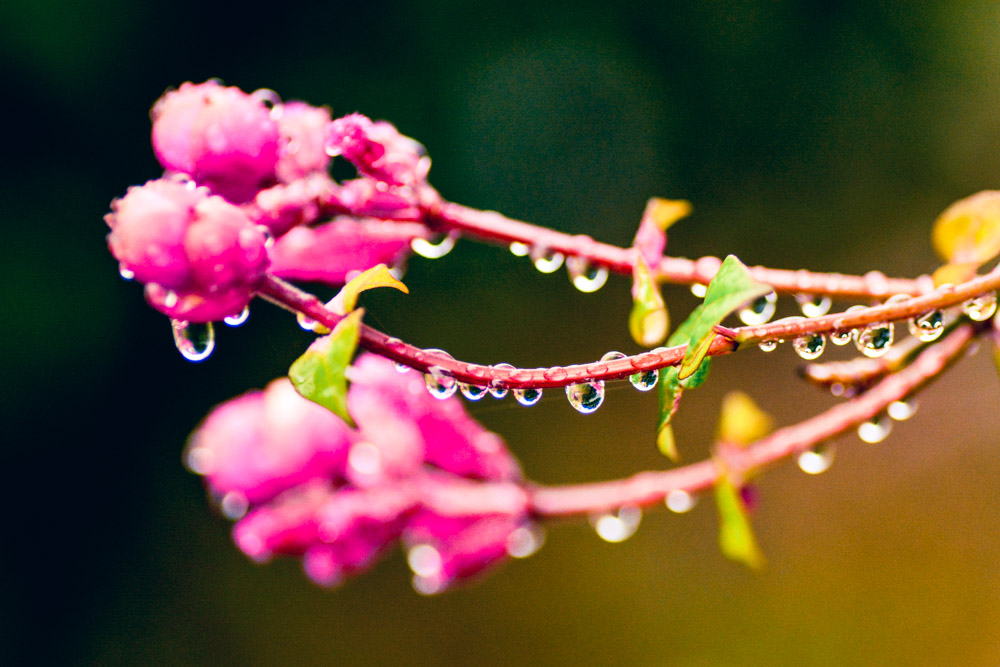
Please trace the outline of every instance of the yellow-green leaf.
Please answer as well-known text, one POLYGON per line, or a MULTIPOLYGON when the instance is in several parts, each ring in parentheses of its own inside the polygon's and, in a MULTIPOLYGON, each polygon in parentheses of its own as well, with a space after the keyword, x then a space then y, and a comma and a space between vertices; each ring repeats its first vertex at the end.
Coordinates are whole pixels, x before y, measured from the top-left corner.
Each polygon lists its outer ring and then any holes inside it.
POLYGON ((1000 191, 983 191, 954 203, 940 215, 933 225, 932 241, 935 251, 950 264, 973 264, 980 265, 996 257, 1000 252, 1000 191))
POLYGON ((289 377, 298 392, 307 399, 325 407, 342 418, 347 424, 353 427, 354 423, 347 410, 347 387, 346 370, 352 359, 360 338, 360 325, 364 310, 358 309, 352 311, 339 322, 330 334, 319 338, 311 344, 304 354, 293 363, 289 371, 289 377))
POLYGON ((682 388, 678 377, 676 365, 662 370, 660 380, 657 386, 657 393, 659 409, 659 417, 657 427, 657 446, 662 453, 675 462, 679 457, 671 425, 672 416, 676 411, 679 404, 682 388))
POLYGON ((670 200, 657 197, 653 197, 648 202, 642 218, 652 221, 660 231, 665 231, 677 221, 690 215, 692 211, 692 205, 686 200, 670 200))
POLYGON ((703 303, 696 308, 685 323, 689 328, 688 347, 680 367, 679 376, 681 381, 693 374, 702 363, 715 336, 714 327, 722 322, 727 316, 747 303, 771 291, 771 287, 752 278, 747 267, 733 255, 729 255, 709 285, 703 303))
POLYGON ((773 426, 773 420, 768 414, 761 410, 749 396, 739 391, 732 391, 726 395, 723 401, 718 429, 717 438, 720 442, 741 446, 746 446, 769 433, 773 426))
POLYGON ((757 570, 764 565, 765 560, 754 535, 746 507, 737 488, 724 474, 715 483, 714 494, 719 514, 719 542, 722 553, 729 559, 743 563, 757 570))
POLYGON ((365 271, 347 283, 328 305, 341 315, 354 311, 359 293, 370 289, 382 287, 391 287, 408 295, 408 288, 400 281, 392 276, 386 264, 380 264, 365 271))
POLYGON ((629 318, 629 331, 635 341, 645 347, 656 347, 666 338, 669 327, 669 316, 658 285, 655 281, 648 266, 643 258, 639 257, 633 269, 633 306, 629 318))

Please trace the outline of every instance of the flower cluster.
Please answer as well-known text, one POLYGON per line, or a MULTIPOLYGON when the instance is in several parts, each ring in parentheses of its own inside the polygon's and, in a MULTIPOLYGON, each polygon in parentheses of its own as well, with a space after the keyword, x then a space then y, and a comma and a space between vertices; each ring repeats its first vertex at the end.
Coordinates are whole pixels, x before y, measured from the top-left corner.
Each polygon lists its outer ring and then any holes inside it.
POLYGON ((192 436, 187 454, 188 466, 204 476, 207 487, 229 517, 238 518, 233 536, 241 551, 260 562, 277 555, 301 556, 306 573, 320 585, 336 585, 346 577, 368 569, 390 546, 400 541, 407 545, 418 591, 432 593, 460 582, 505 559, 511 544, 528 529, 527 496, 519 482, 520 468, 501 440, 467 415, 457 399, 437 400, 428 394, 416 373, 398 374, 390 361, 366 354, 353 365, 347 405, 358 427, 353 430, 332 413, 298 395, 287 380, 276 380, 264 390, 248 393, 216 408, 192 436))
POLYGON ((295 101, 283 103, 270 90, 250 94, 212 80, 199 84, 187 83, 164 94, 151 110, 153 151, 165 170, 164 177, 130 189, 126 196, 114 202, 106 220, 111 230, 107 241, 124 274, 145 284, 150 304, 176 320, 206 322, 237 314, 249 303, 254 287, 266 271, 283 278, 342 284, 352 274, 380 263, 395 264, 404 259, 414 238, 427 238, 429 231, 420 221, 419 196, 434 196, 426 181, 430 163, 421 146, 384 122, 374 122, 356 113, 333 121, 329 109, 295 101), (329 170, 332 155, 342 155, 355 164, 362 177, 340 184, 330 179, 329 170))

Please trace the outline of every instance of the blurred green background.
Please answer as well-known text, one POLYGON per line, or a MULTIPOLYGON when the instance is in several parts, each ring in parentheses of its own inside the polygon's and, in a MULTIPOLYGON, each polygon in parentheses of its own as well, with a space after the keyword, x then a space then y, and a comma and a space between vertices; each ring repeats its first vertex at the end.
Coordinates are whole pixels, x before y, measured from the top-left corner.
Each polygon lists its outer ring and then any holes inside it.
MULTIPOLYGON (((429 599, 413 593, 398 553, 334 593, 311 586, 293 561, 254 566, 232 547, 228 523, 207 508, 200 481, 180 466, 185 437, 213 405, 282 374, 310 339, 287 314, 260 303, 244 328, 222 330, 212 359, 189 365, 173 350, 167 320, 144 305, 139 286, 121 280, 105 247, 103 217, 112 198, 159 173, 148 143, 148 108, 167 86, 210 78, 386 119, 425 144, 434 160, 431 180, 447 198, 611 242, 628 244, 649 195, 691 199, 696 214, 670 231, 670 252, 685 256, 736 254, 749 264, 909 275, 933 270, 929 225, 945 205, 1000 180, 1000 5, 990 2, 567 2, 451 3, 438 1, 214 6, 188 0, 159 5, 118 0, 15 0, 0 5, 0 86, 8 116, 0 194, 3 327, 4 584, 0 586, 0 662, 7 664, 647 664, 651 665, 1000 664, 1000 486, 998 385, 987 350, 963 362, 922 397, 920 413, 876 447, 845 436, 831 471, 812 479, 789 463, 763 476, 756 528, 770 565, 758 575, 726 561, 717 553, 715 511, 707 501, 685 516, 650 510, 635 537, 619 546, 601 542, 584 520, 552 524, 543 550, 470 587, 429 599)), ((410 296, 367 296, 372 322, 405 339, 479 362, 536 365, 594 360, 608 350, 636 351, 627 335, 628 281, 614 277, 594 296, 576 293, 563 273, 544 277, 503 249, 462 242, 445 259, 410 261, 410 296)), ((652 446, 655 400, 617 385, 595 416, 577 415, 555 391, 532 409, 490 399, 469 409, 508 441, 533 479, 549 483, 603 479, 667 465, 652 446)), ((807 417, 833 400, 796 379, 794 354, 783 348, 769 356, 753 351, 719 360, 706 387, 686 395, 676 434, 688 461, 705 455, 724 390, 739 386, 784 423, 807 417)), ((695 304, 685 289, 665 290, 676 321, 695 304)), ((795 311, 785 298, 778 315, 795 311)))

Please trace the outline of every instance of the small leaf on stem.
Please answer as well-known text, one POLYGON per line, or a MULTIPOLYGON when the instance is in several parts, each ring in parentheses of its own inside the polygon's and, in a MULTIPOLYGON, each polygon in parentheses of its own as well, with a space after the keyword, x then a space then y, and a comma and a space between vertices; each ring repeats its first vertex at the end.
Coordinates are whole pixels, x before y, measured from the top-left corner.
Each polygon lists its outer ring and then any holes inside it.
POLYGON ((400 281, 392 276, 386 264, 379 264, 368 269, 348 282, 330 302, 330 307, 340 314, 344 315, 354 310, 360 293, 367 290, 382 287, 391 287, 408 295, 408 288, 400 281))
POLYGON ((669 316, 659 288, 645 260, 639 256, 633 269, 633 279, 632 294, 634 302, 629 318, 629 331, 635 341, 645 347, 653 347, 660 344, 666 337, 669 327, 669 316))
POLYGON ((359 309, 353 311, 339 322, 330 334, 319 338, 310 345, 306 352, 293 363, 289 371, 289 377, 298 392, 304 397, 328 409, 340 417, 350 426, 356 426, 347 410, 347 387, 346 370, 352 359, 360 338, 360 325, 364 310, 359 309))
POLYGON ((737 391, 731 391, 724 397, 718 428, 717 439, 723 443, 745 447, 770 432, 773 426, 773 420, 768 414, 762 411, 747 394, 737 391))
POLYGON ((715 483, 714 494, 720 519, 719 536, 720 548, 724 556, 732 560, 742 562, 752 568, 757 569, 761 568, 765 562, 764 556, 760 550, 751 526, 747 509, 738 489, 724 473, 715 483))
POLYGON ((932 233, 932 241, 935 251, 950 264, 971 264, 980 265, 991 260, 1000 253, 1000 191, 983 191, 958 201, 953 204, 941 214, 935 222, 932 233))

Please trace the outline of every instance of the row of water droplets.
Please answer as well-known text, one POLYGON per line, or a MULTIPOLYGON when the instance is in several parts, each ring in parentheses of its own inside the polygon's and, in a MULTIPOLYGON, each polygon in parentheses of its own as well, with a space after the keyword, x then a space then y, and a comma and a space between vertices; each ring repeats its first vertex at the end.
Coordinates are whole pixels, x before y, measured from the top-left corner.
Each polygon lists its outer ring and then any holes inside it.
MULTIPOLYGON (((459 392, 469 401, 478 401, 488 395, 500 400, 511 393, 517 402, 525 406, 535 405, 541 400, 543 392, 542 388, 508 388, 503 380, 495 379, 487 385, 479 385, 460 382, 453 378, 446 369, 432 365, 424 375, 425 386, 430 395, 441 400, 447 399, 459 392)), ((572 407, 582 413, 587 414, 595 412, 603 403, 605 395, 605 384, 603 380, 591 379, 565 386, 567 399, 572 407)), ((659 378, 659 371, 655 369, 639 369, 629 376, 629 383, 638 390, 645 392, 654 389, 659 378)), ((596 374, 605 372, 607 368, 603 363, 628 358, 624 353, 613 351, 605 354, 591 370, 596 374)), ((559 366, 542 370, 547 379, 558 381, 566 377, 567 371, 559 366)), ((489 367, 496 370, 517 371, 516 367, 508 363, 500 363, 489 367)), ((441 349, 429 349, 422 351, 453 359, 451 355, 441 349)), ((413 370, 407 365, 398 362, 394 365, 401 374, 413 370)), ((659 348, 655 351, 662 351, 667 348, 659 348)))
MULTIPOLYGON (((881 357, 890 350, 894 342, 894 324, 890 322, 877 322, 858 328, 830 332, 829 339, 833 345, 842 346, 853 341, 858 350, 866 357, 873 358, 881 357)), ((939 308, 907 320, 908 332, 922 342, 931 342, 940 337, 945 328, 945 312, 939 308)), ((767 323, 775 313, 777 297, 773 291, 752 302, 738 312, 741 321, 748 326, 757 326, 767 323)), ((996 293, 991 292, 964 302, 962 306, 963 313, 974 321, 984 321, 994 315, 997 309, 996 293)), ((813 332, 796 337, 792 342, 794 351, 802 358, 808 360, 817 359, 825 350, 827 338, 823 333, 813 332)), ((796 299, 804 316, 808 318, 823 316, 828 313, 832 304, 829 295, 797 295, 796 299)), ((780 340, 771 339, 760 342, 759 347, 768 352, 775 350, 780 340)), ((904 293, 888 298, 885 304, 892 304, 912 298, 904 293)), ((858 305, 847 308, 847 313, 865 310, 865 306, 858 305)))
POLYGON ((603 287, 607 280, 609 273, 606 267, 593 265, 590 260, 585 257, 573 255, 566 257, 563 253, 551 250, 542 246, 532 246, 519 242, 512 242, 509 247, 512 254, 519 257, 528 257, 539 272, 547 274, 555 272, 565 263, 572 284, 580 291, 586 293, 593 293, 603 287))

